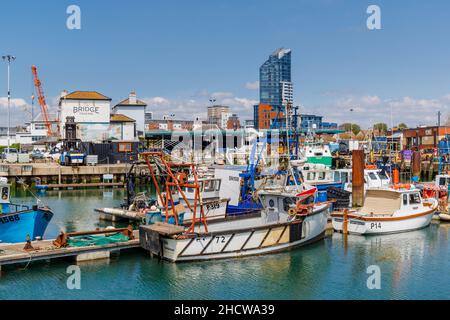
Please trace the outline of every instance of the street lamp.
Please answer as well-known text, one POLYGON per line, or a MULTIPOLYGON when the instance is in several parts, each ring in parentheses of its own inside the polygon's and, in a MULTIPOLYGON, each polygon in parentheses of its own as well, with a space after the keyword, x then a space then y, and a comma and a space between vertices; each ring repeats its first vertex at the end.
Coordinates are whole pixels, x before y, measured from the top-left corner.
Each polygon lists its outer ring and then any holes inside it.
POLYGON ((8 146, 7 153, 11 152, 10 151, 10 102, 11 98, 10 87, 10 68, 11 62, 13 62, 16 58, 15 56, 9 55, 5 55, 1 58, 6 62, 7 62, 8 67, 7 68, 7 72, 8 96, 8 126, 7 130, 8 140, 8 146))
MULTIPOLYGON (((212 107, 213 107, 215 102, 216 102, 216 99, 214 98, 210 98, 209 101, 210 102, 212 107)), ((212 119, 211 118, 213 117, 209 117, 209 123, 211 126, 212 122, 212 119)))

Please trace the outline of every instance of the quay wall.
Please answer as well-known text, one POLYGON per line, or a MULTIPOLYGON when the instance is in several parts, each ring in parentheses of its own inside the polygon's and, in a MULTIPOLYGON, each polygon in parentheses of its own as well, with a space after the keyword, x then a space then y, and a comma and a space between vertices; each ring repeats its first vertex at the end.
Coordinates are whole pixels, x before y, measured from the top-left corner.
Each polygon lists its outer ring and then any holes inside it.
MULTIPOLYGON (((116 164, 89 166, 62 166, 56 163, 36 163, 16 164, 0 163, 0 176, 8 178, 8 181, 14 186, 19 178, 28 185, 43 184, 88 183, 96 183, 103 182, 103 175, 112 175, 113 183, 125 182, 127 174, 131 168, 131 164, 116 164)), ((135 165, 133 170, 136 180, 136 184, 143 184, 149 181, 149 170, 146 164, 135 165)))

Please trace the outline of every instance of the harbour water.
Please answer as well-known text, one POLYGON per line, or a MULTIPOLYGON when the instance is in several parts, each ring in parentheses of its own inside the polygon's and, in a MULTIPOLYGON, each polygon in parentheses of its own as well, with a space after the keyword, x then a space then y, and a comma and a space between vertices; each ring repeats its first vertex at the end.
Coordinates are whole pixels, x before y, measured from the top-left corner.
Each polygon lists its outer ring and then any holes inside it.
MULTIPOLYGON (((346 242, 341 234, 329 234, 325 240, 303 248, 285 253, 239 259, 175 264, 152 259, 142 250, 125 251, 107 261, 98 261, 80 264, 81 272, 81 290, 71 290, 67 288, 67 267, 74 262, 67 260, 33 263, 27 266, 4 267, 0 279, 0 300, 9 299, 450 299, 450 224, 433 223, 429 228, 402 234, 368 237, 349 236, 346 242), (381 273, 381 289, 368 289, 367 280, 372 275, 367 273, 368 266, 379 266, 381 273)), ((55 214, 46 234, 47 238, 55 237, 62 228, 67 232, 88 230, 109 225, 109 223, 100 223, 94 208, 119 205, 124 196, 124 190, 105 190, 50 191, 39 197, 53 209, 55 214)), ((16 191, 14 202, 26 202, 33 201, 32 197, 16 191)))

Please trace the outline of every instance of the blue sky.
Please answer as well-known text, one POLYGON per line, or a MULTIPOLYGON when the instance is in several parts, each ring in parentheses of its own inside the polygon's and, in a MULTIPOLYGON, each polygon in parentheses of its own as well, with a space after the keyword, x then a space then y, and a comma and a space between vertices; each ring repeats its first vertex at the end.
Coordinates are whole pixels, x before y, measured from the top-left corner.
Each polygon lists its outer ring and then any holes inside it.
MULTIPOLYGON (((11 53, 18 57, 13 66, 12 81, 15 113, 12 121, 19 122, 27 121, 32 87, 30 65, 37 64, 49 105, 53 108, 61 90, 96 90, 112 98, 114 102, 126 97, 130 90, 136 90, 138 97, 147 101, 157 117, 174 112, 178 119, 204 115, 209 97, 214 96, 219 102, 227 104, 244 119, 252 118, 252 106, 258 99, 257 81, 259 67, 273 50, 279 47, 291 47, 295 103, 302 106, 302 111, 324 115, 327 120, 340 122, 353 121, 368 127, 370 122, 389 122, 391 109, 394 123, 405 122, 411 125, 435 123, 438 109, 447 117, 450 111, 450 1, 432 1, 299 0, 270 1, 259 0, 109 1, 104 0, 86 1, 18 1, 3 2, 0 14, 0 54, 11 53), (76 3, 81 9, 81 30, 67 30, 66 25, 66 7, 76 3), (382 29, 370 31, 366 28, 367 8, 371 4, 380 5, 382 29)), ((0 67, 0 110, 6 110, 6 69, 3 63, 0 67)), ((1 117, 0 125, 6 125, 6 117, 1 117)))

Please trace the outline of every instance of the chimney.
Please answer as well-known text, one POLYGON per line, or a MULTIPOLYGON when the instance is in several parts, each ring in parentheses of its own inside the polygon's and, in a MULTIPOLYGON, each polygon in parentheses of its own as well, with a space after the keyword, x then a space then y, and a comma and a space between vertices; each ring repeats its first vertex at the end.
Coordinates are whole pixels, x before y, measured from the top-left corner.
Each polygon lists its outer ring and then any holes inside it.
POLYGON ((60 98, 62 98, 67 95, 68 95, 68 91, 67 90, 63 90, 60 95, 60 98))
POLYGON ((129 103, 132 104, 136 104, 137 102, 136 94, 135 91, 132 91, 129 95, 129 103))

